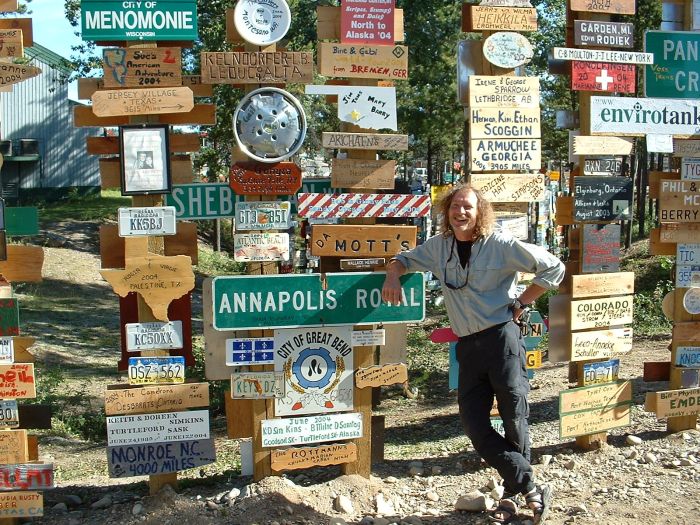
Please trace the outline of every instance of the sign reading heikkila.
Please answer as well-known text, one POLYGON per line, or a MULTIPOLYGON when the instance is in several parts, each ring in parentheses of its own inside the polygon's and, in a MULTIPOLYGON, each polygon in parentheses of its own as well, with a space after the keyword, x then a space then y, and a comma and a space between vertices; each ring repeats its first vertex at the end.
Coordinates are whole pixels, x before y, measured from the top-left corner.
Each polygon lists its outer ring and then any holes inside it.
POLYGON ((379 272, 363 273, 325 274, 325 281, 318 275, 223 276, 213 279, 213 325, 216 330, 233 330, 256 329, 262 326, 269 328, 286 328, 319 325, 341 325, 367 323, 397 323, 421 321, 424 317, 424 281, 421 273, 413 273, 402 276, 402 299, 400 305, 390 305, 382 301, 381 294, 385 273, 379 272))
POLYGON ((646 65, 644 71, 644 94, 648 97, 657 97, 687 99, 700 99, 700 69, 697 64, 700 59, 700 33, 696 32, 672 31, 645 31, 644 42, 645 51, 654 54, 654 64, 646 65))
POLYGON ((82 40, 101 41, 125 41, 142 40, 187 41, 194 40, 198 37, 197 22, 196 0, 127 1, 97 0, 81 0, 82 40))

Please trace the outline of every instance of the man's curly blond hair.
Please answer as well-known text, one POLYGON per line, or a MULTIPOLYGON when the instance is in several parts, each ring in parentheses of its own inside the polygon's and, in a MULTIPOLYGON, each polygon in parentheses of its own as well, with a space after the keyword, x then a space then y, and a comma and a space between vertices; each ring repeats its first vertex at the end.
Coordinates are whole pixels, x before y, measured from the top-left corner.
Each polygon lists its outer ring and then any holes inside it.
POLYGON ((449 210, 455 196, 459 193, 465 191, 469 191, 475 194, 477 198, 477 212, 475 228, 476 237, 487 236, 493 231, 495 222, 495 215, 491 203, 485 198, 480 190, 467 183, 454 186, 451 190, 442 196, 437 205, 438 208, 442 214, 442 220, 440 224, 440 231, 443 235, 448 236, 453 234, 449 221, 449 210))

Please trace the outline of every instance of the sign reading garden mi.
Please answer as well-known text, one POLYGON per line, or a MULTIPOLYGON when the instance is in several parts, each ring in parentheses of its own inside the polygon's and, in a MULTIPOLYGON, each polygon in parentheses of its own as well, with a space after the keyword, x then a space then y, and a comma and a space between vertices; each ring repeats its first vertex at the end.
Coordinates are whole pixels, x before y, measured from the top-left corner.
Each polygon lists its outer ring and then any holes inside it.
POLYGON ((365 323, 396 323, 421 321, 424 317, 424 282, 421 273, 407 274, 401 278, 402 286, 402 299, 399 305, 390 305, 382 301, 381 294, 385 273, 380 272, 344 274, 329 273, 325 275, 325 282, 317 275, 224 276, 213 279, 213 325, 216 330, 231 330, 254 329, 261 327, 276 328, 321 325, 343 325, 365 323))

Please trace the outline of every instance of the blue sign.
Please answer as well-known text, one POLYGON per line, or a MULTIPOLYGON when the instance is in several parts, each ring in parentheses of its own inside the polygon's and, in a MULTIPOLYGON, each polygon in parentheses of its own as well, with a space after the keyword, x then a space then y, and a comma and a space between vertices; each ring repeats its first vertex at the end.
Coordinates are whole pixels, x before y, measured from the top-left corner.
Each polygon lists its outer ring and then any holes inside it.
POLYGON ((270 364, 274 363, 274 338, 236 338, 236 339, 226 339, 226 364, 230 366, 270 364))

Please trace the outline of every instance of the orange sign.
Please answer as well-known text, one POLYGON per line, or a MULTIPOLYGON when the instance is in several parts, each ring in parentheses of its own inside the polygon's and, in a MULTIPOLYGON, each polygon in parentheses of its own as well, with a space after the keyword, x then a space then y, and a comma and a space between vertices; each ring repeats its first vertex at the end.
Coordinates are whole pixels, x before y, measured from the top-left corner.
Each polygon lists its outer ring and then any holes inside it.
POLYGON ((237 195, 290 195, 296 193, 301 187, 301 170, 294 162, 283 162, 270 164, 251 162, 240 162, 231 167, 229 178, 229 185, 237 195))

